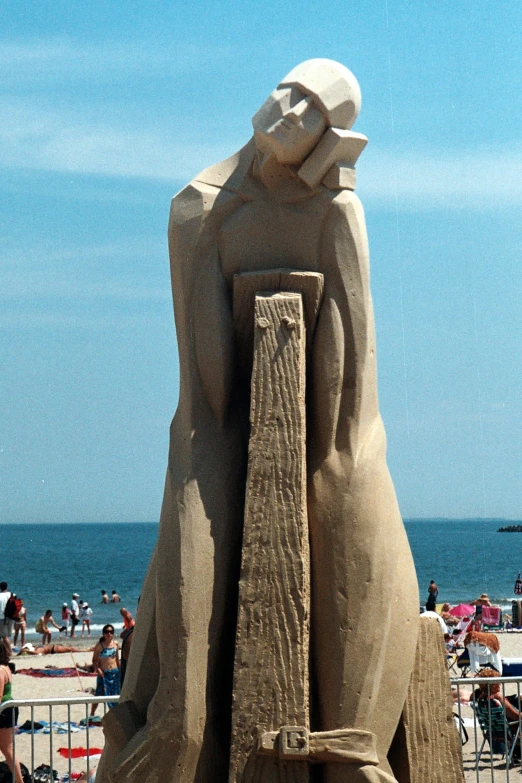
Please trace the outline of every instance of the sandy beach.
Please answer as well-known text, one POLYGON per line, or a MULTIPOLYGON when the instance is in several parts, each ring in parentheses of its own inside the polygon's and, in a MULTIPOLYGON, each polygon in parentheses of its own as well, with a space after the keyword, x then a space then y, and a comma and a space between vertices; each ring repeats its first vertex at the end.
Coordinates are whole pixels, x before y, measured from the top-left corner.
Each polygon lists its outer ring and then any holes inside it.
MULTIPOLYGON (((36 677, 17 673, 13 679, 13 699, 42 699, 80 697, 95 688, 96 678, 80 674, 70 677, 36 677)), ((51 765, 60 774, 69 772, 69 761, 59 753, 59 748, 68 746, 67 734, 39 734, 21 733, 16 736, 16 755, 30 770, 31 746, 34 742, 35 768, 42 764, 51 765), (52 756, 50 750, 50 739, 52 735, 52 756)), ((69 668, 76 666, 83 666, 92 662, 92 653, 87 649, 97 643, 98 637, 54 640, 71 646, 77 646, 78 651, 74 653, 32 656, 13 656, 12 660, 15 664, 17 671, 22 669, 69 668)), ((68 708, 63 706, 53 708, 50 716, 48 707, 34 707, 34 721, 62 722, 68 720, 68 708)), ((91 726, 89 730, 89 748, 103 748, 104 740, 102 728, 91 726)), ((70 720, 79 724, 80 720, 85 719, 90 710, 90 705, 70 707, 70 720)), ((71 748, 87 747, 87 732, 83 728, 71 734, 71 748)), ((87 769, 87 760, 83 758, 74 758, 71 762, 71 772, 81 772, 87 769)), ((31 718, 31 707, 21 707, 19 718, 19 727, 31 718)), ((92 759, 89 768, 97 768, 98 759, 92 759)), ((97 715, 103 716, 103 704, 97 708, 97 715)))
MULTIPOLYGON (((466 781, 477 781, 477 773, 475 769, 476 759, 476 750, 480 749, 483 739, 482 733, 479 728, 476 736, 474 729, 474 718, 472 708, 467 704, 461 703, 459 707, 458 702, 454 706, 454 713, 459 713, 464 720, 469 737, 468 741, 463 747, 463 754, 465 777, 466 781)), ((496 781, 500 782, 506 780, 506 765, 499 755, 494 756, 494 772, 492 777, 489 753, 487 749, 480 761, 478 780, 482 783, 496 781)), ((522 633, 517 631, 496 633, 500 643, 500 651, 502 658, 515 658, 522 657, 522 633)), ((468 676, 466 684, 459 686, 463 695, 470 696, 473 689, 473 678, 468 676)), ((518 764, 511 772, 510 779, 519 779, 521 768, 518 764)), ((506 686, 506 694, 516 693, 516 685, 506 686)), ((460 676, 460 672, 456 674, 451 672, 452 677, 460 676)))
MULTIPOLYGON (((95 687, 95 678, 82 675, 59 678, 49 677, 39 678, 17 673, 13 681, 13 696, 18 699, 44 699, 56 697, 78 697, 95 687)), ((40 764, 49 764, 52 758, 52 766, 60 775, 69 771, 69 761, 58 753, 58 748, 67 746, 67 734, 52 733, 52 757, 50 755, 50 734, 18 734, 16 740, 17 755, 29 768, 31 755, 31 745, 34 741, 35 757, 35 768, 40 764)), ((13 657, 17 670, 30 668, 39 669, 48 667, 67 668, 89 664, 93 654, 85 649, 97 641, 96 636, 89 639, 78 639, 73 641, 78 648, 78 652, 41 656, 13 657)), ((464 747, 464 767, 467 781, 475 781, 475 739, 472 724, 473 713, 468 705, 461 705, 461 713, 467 724, 469 740, 464 747)), ((500 643, 500 650, 503 657, 522 657, 522 633, 514 632, 497 633, 500 643)), ((103 748, 104 742, 103 731, 98 727, 91 727, 89 734, 89 747, 103 748)), ((87 747, 86 730, 80 730, 72 734, 71 747, 87 747)), ((77 706, 71 709, 70 718, 76 723, 85 718, 89 708, 77 706)), ((480 781, 492 780, 487 753, 480 767, 480 781)), ((55 707, 52 712, 52 721, 67 721, 67 707, 55 707)), ((505 779, 505 763, 496 755, 494 765, 498 772, 494 777, 500 781, 505 779)), ((87 768, 86 758, 78 758, 71 761, 71 772, 81 772, 87 768)), ((36 707, 34 719, 50 721, 48 708, 36 707)), ((19 726, 31 718, 29 706, 20 709, 19 726)), ((463 692, 471 692, 471 678, 468 685, 462 686, 463 692)), ((93 759, 89 766, 96 769, 98 760, 93 759)), ((101 705, 96 713, 101 716, 103 712, 101 705)), ((519 774, 520 767, 516 767, 512 774, 519 774)), ((481 735, 478 739, 479 747, 482 740, 481 735)), ((456 704, 455 712, 459 711, 456 704)))

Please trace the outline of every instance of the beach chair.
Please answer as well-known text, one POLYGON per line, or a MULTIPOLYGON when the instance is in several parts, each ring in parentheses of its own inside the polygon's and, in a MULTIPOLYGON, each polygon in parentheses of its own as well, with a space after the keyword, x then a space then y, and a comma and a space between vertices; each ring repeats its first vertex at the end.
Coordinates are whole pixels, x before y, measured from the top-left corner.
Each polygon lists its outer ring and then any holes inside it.
POLYGON ((456 652, 446 652, 446 663, 449 673, 453 672, 453 675, 459 675, 456 668, 459 657, 456 652))
POLYGON ((510 768, 520 735, 520 724, 516 721, 513 725, 508 722, 503 705, 494 699, 480 697, 471 705, 475 712, 478 722, 483 734, 483 741, 477 755, 476 764, 477 769, 486 744, 489 743, 491 756, 500 753, 502 757, 506 756, 506 766, 510 768))
POLYGON ((483 628, 485 631, 490 630, 502 630, 503 628, 501 607, 495 606, 488 607, 484 606, 482 609, 482 618, 483 628))
POLYGON ((461 655, 457 657, 456 665, 461 671, 462 677, 466 677, 469 671, 470 667, 470 657, 467 648, 465 648, 461 655))

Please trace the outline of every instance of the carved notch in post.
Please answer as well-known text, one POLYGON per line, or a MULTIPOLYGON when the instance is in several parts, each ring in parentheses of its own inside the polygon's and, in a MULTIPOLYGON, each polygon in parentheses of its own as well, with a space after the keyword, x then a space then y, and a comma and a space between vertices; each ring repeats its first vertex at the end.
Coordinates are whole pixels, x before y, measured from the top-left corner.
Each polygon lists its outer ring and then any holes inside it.
POLYGON ((297 752, 288 764, 280 759, 258 755, 258 732, 279 730, 281 726, 309 726, 309 666, 310 563, 306 495, 305 383, 306 351, 302 296, 298 293, 257 294, 254 299, 254 357, 251 383, 250 438, 234 673, 231 753, 229 783, 287 781, 308 783, 309 768, 307 760, 296 760, 297 752))

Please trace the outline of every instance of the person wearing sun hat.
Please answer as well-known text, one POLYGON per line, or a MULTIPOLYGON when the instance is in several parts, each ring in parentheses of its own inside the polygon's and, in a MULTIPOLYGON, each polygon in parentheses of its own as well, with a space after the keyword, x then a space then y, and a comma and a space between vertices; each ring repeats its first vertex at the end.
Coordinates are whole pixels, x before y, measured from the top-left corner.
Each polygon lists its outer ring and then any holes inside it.
POLYGON ((490 606, 492 605, 487 593, 482 593, 476 600, 470 601, 469 605, 474 606, 480 607, 485 606, 490 606))
POLYGON ((62 625, 62 629, 65 633, 66 638, 71 627, 70 626, 71 611, 68 606, 68 605, 65 601, 62 605, 61 614, 62 625))
POLYGON ((470 605, 476 607, 475 615, 482 616, 482 607, 484 606, 488 607, 492 606, 491 602, 487 594, 488 593, 482 593, 479 598, 475 600, 470 602, 470 605))

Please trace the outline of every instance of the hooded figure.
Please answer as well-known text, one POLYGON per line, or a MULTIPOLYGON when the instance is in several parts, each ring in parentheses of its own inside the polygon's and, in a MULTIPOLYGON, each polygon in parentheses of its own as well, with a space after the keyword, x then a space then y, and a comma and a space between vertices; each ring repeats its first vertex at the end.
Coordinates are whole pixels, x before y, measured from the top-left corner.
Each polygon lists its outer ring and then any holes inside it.
POLYGON ((180 400, 171 428, 170 452, 158 542, 144 583, 132 650, 121 697, 134 723, 123 746, 106 719, 107 743, 97 780, 222 783, 228 780, 234 647, 247 459, 250 368, 237 349, 232 310, 232 284, 235 273, 282 268, 320 272, 324 277, 324 295, 310 349, 307 378, 307 461, 312 587, 311 632, 315 732, 339 729, 370 731, 375 735, 379 764, 325 764, 324 781, 394 781, 387 756, 404 704, 416 647, 419 597, 413 562, 385 459, 386 441, 377 401, 374 323, 369 285, 369 256, 363 208, 355 193, 355 163, 367 140, 350 129, 360 108, 360 91, 354 75, 339 63, 318 59, 305 62, 290 72, 253 118, 254 138, 236 155, 202 172, 172 200, 168 237, 180 368, 180 400))

